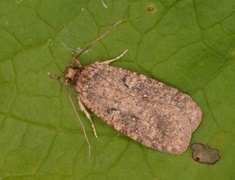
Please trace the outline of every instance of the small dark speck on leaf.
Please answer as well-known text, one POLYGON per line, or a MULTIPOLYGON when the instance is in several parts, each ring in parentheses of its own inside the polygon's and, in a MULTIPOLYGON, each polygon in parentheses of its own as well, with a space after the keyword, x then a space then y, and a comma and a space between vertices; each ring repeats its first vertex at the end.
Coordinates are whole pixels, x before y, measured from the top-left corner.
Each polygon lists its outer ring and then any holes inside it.
POLYGON ((147 8, 147 9, 149 12, 154 11, 154 7, 150 6, 148 7, 147 8))
POLYGON ((210 148, 209 146, 206 146, 202 144, 198 143, 195 143, 191 145, 191 149, 193 150, 192 155, 193 159, 198 162, 202 163, 211 164, 215 164, 220 158, 219 153, 218 155, 218 150, 210 148))
POLYGON ((150 5, 149 3, 146 7, 147 12, 150 14, 155 14, 156 13, 158 9, 156 5, 152 3, 150 5))

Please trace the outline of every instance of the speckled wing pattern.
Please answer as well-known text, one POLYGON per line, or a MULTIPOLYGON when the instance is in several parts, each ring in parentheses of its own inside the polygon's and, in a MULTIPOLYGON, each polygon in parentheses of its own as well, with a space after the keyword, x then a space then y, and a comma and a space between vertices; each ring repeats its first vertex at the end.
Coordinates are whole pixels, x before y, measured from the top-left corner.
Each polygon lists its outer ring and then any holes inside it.
POLYGON ((83 103, 95 114, 118 131, 126 135, 136 141, 146 146, 157 150, 174 154, 180 154, 187 150, 190 141, 192 132, 197 128, 201 121, 202 117, 202 112, 195 102, 187 95, 172 87, 143 75, 124 69, 104 64, 96 63, 87 66, 83 66, 77 76, 77 81, 75 86, 78 96, 83 103))

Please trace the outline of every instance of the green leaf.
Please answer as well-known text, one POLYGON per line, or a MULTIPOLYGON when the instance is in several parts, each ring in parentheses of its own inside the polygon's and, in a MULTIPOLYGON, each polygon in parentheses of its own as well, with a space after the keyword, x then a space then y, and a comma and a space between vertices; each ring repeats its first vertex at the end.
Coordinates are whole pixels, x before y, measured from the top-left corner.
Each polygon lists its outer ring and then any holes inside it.
MULTIPOLYGON (((235 1, 231 0, 221 1, 217 0, 211 1, 168 0, 150 1, 102 0, 98 1, 60 0, 41 1, 13 0, 0 0, 0 7, 0 118, 0 179, 210 179, 235 179, 234 165, 235 147, 234 139, 235 117, 235 8, 235 1), (94 137, 89 122, 83 113, 78 109, 80 115, 86 128, 91 145, 91 157, 88 157, 88 148, 81 129, 67 96, 65 88, 61 83, 48 79, 47 72, 61 75, 66 65, 71 64, 71 50, 78 47, 83 48, 100 35, 123 16, 128 5, 128 14, 124 22, 94 46, 84 55, 80 59, 82 65, 113 58, 129 48, 129 52, 120 60, 112 65, 129 69, 162 81, 190 95, 203 110, 203 120, 200 126, 193 135, 192 142, 198 142, 219 150, 220 160, 214 165, 207 165, 198 163, 193 160, 189 148, 183 155, 172 155, 152 150, 133 141, 116 131, 92 114, 99 138, 94 137)), ((76 105, 76 92, 71 90, 72 97, 76 105)))

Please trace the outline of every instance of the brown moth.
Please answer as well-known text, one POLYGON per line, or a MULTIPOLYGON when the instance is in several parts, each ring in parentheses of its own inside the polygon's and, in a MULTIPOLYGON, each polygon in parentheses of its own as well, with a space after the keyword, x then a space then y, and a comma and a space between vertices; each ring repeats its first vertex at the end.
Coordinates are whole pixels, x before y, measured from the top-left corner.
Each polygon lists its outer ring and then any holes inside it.
MULTIPOLYGON (((115 24, 106 32, 89 45, 73 59, 73 64, 64 70, 65 77, 61 78, 51 74, 48 74, 53 78, 60 79, 64 84, 74 86, 77 93, 78 102, 81 109, 86 114, 92 125, 95 136, 97 137, 95 129, 89 114, 86 110, 85 106, 95 114, 117 130, 134 140, 146 146, 156 150, 173 154, 180 154, 186 151, 189 145, 192 134, 200 124, 202 117, 202 111, 197 105, 189 96, 170 86, 141 74, 117 67, 108 64, 119 59, 127 52, 127 50, 119 56, 113 59, 103 62, 96 62, 87 66, 81 66, 78 60, 78 57, 123 21, 123 18, 115 24)), ((85 128, 81 124, 88 144, 90 150, 90 145, 86 135, 85 128)), ((81 121, 76 111, 75 112, 80 122, 81 121)))

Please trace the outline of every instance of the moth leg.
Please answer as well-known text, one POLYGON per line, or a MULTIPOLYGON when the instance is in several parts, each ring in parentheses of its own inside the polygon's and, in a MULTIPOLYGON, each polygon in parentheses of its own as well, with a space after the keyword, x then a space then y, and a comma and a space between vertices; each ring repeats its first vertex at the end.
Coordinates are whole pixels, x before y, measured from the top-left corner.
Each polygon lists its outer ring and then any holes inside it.
POLYGON ((69 89, 67 85, 66 88, 66 93, 72 106, 75 113, 80 124, 82 128, 85 139, 88 145, 88 152, 90 157, 91 155, 91 146, 88 138, 86 132, 85 128, 81 120, 80 116, 79 116, 74 104, 70 94, 69 91, 69 89))
POLYGON ((105 62, 99 62, 99 64, 109 64, 115 61, 120 59, 122 57, 127 53, 128 49, 125 50, 125 51, 118 56, 112 59, 104 61, 105 62))
POLYGON ((95 127, 91 118, 89 112, 88 113, 85 107, 79 98, 78 99, 78 103, 80 108, 82 112, 84 112, 86 116, 89 120, 91 124, 93 131, 94 134, 96 138, 98 137, 96 131, 95 127))

